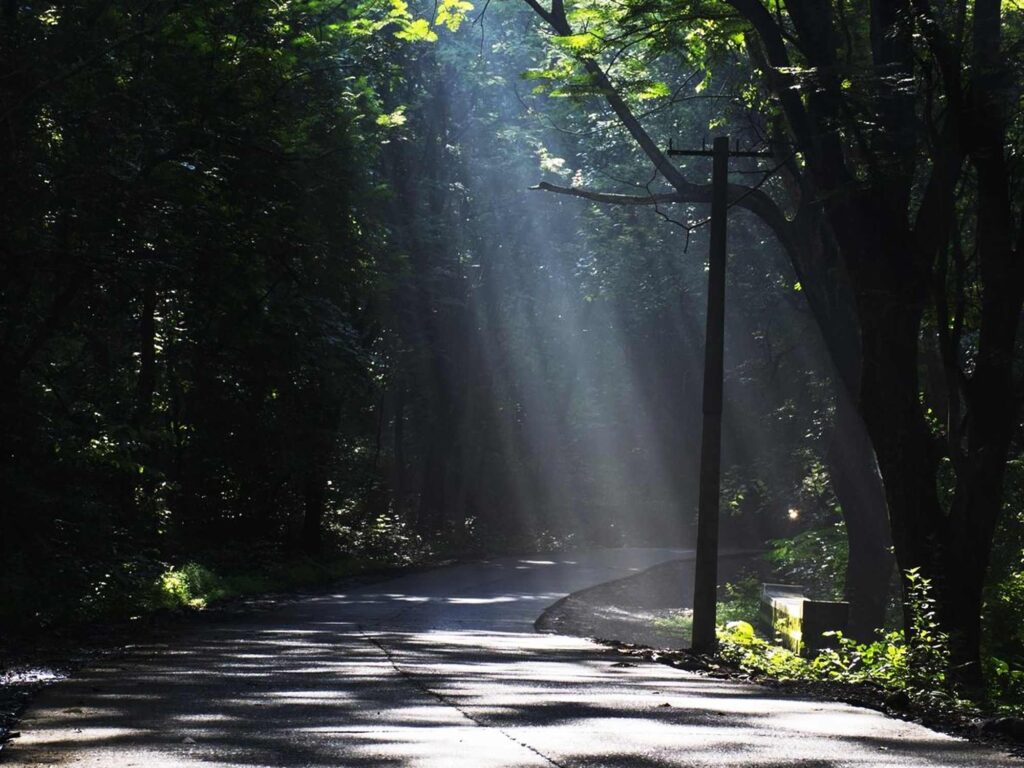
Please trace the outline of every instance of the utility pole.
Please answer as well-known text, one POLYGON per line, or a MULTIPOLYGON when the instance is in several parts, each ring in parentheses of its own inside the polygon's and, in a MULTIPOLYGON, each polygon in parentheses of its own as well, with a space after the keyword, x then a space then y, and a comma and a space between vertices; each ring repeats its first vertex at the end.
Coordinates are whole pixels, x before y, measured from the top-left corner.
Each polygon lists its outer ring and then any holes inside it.
POLYGON ((701 459, 699 481, 698 524, 691 649, 701 653, 712 653, 716 648, 716 612, 721 456, 721 439, 724 339, 726 248, 728 204, 728 163, 730 156, 763 157, 769 153, 730 151, 728 136, 714 138, 712 150, 679 150, 669 147, 668 154, 678 156, 709 156, 713 157, 707 316, 706 322, 701 459))

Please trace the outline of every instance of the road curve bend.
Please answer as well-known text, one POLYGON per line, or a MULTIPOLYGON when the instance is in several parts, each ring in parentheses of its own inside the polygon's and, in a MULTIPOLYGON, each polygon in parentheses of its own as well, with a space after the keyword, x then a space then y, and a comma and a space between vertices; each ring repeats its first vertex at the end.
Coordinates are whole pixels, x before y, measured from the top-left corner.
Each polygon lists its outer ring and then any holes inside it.
POLYGON ((0 762, 19 767, 50 765, 161 768, 180 765, 230 768, 412 766, 419 768, 488 768, 502 766, 614 766, 644 768, 677 766, 835 768, 876 766, 993 768, 1024 765, 1009 756, 870 711, 845 705, 774 697, 763 687, 699 677, 655 663, 621 663, 587 640, 534 633, 532 624, 543 609, 565 594, 691 554, 680 550, 623 549, 495 560, 413 574, 342 593, 313 597, 277 610, 198 628, 168 642, 135 648, 124 657, 101 662, 42 692, 21 721, 22 736, 0 754, 0 762))

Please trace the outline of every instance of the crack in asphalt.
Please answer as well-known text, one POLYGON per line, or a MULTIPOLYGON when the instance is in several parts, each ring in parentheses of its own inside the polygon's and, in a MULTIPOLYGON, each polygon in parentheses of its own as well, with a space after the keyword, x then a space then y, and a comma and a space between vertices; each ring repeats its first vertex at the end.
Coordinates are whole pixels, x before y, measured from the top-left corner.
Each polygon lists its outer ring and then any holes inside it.
POLYGON ((561 763, 541 752, 529 744, 517 738, 503 728, 487 722, 483 719, 468 712, 453 698, 433 689, 423 681, 413 672, 400 666, 395 657, 393 650, 388 648, 377 636, 370 634, 362 624, 356 626, 362 638, 382 652, 391 666, 399 676, 421 691, 441 703, 454 709, 465 718, 479 727, 487 728, 497 732, 510 741, 532 753, 555 768, 570 768, 567 764, 561 763))

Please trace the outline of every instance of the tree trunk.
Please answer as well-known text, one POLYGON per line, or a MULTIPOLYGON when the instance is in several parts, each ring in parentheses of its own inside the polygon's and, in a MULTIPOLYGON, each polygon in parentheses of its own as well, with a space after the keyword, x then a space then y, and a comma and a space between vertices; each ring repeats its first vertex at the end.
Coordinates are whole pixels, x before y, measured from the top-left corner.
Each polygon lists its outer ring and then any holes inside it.
MULTIPOLYGON (((925 276, 913 272, 907 261, 907 231, 894 224, 887 228, 884 224, 884 210, 859 219, 876 222, 873 230, 860 230, 852 220, 846 233, 844 255, 855 277, 863 363, 860 393, 860 408, 874 447, 885 488, 895 553, 902 573, 916 567, 939 588, 946 558, 945 517, 937 491, 938 452, 921 404, 918 369, 920 332, 927 284, 925 276)), ((909 632, 909 615, 904 581, 906 628, 909 632)), ((840 214, 849 220, 852 214, 848 211, 840 214)))
POLYGON ((838 501, 848 537, 848 558, 843 594, 850 605, 849 634, 858 641, 869 641, 884 622, 894 562, 885 492, 871 439, 857 405, 861 379, 862 359, 855 297, 846 272, 837 263, 837 245, 816 212, 804 210, 797 221, 802 247, 790 253, 791 259, 809 306, 822 334, 832 363, 835 406, 833 429, 826 457, 833 490, 838 501))
POLYGON ((849 553, 844 588, 845 599, 850 603, 849 636, 861 642, 871 641, 876 629, 883 627, 894 564, 887 518, 885 514, 886 502, 874 452, 863 421, 845 388, 840 384, 837 388, 834 430, 828 452, 828 463, 834 491, 840 504, 848 538, 849 553))

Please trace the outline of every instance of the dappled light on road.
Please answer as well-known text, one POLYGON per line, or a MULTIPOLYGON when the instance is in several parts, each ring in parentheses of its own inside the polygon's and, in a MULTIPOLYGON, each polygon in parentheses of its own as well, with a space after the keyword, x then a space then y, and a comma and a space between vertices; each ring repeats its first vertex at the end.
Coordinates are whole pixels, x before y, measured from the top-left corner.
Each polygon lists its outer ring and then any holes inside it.
POLYGON ((991 751, 865 710, 839 704, 775 697, 765 688, 696 676, 653 663, 621 663, 618 655, 582 639, 534 633, 531 622, 544 606, 566 592, 680 555, 667 550, 597 553, 571 564, 507 560, 428 572, 342 594, 311 599, 281 610, 204 628, 169 643, 136 647, 124 658, 105 662, 46 692, 24 720, 24 736, 7 757, 16 766, 71 763, 88 766, 437 766, 735 766, 1008 766, 1017 764, 991 751))

